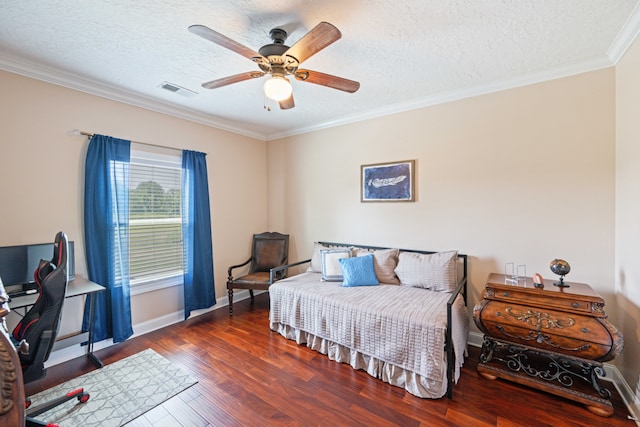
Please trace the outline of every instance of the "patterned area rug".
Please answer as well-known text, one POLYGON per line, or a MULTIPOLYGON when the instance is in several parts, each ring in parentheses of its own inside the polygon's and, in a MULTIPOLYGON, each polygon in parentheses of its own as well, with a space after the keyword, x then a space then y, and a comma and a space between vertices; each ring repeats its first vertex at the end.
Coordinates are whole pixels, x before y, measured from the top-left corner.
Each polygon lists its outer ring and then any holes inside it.
POLYGON ((76 398, 37 417, 38 419, 51 423, 57 423, 64 427, 81 426, 112 427, 121 426, 153 408, 197 382, 194 378, 151 349, 147 349, 141 352, 52 388, 32 396, 32 406, 62 395, 70 391, 81 387, 90 394, 90 399, 85 403, 79 403, 76 398))

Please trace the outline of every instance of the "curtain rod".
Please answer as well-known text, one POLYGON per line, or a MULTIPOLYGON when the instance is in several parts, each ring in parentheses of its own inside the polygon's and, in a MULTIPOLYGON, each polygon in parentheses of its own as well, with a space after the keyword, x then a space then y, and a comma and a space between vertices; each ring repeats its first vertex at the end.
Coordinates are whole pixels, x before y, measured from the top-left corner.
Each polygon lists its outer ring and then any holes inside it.
MULTIPOLYGON (((155 144, 147 143, 136 141, 130 141, 134 143, 145 145, 159 148, 168 150, 181 151, 183 150, 175 148, 171 147, 168 147, 155 144)), ((79 136, 81 135, 86 136, 90 138, 94 136, 94 133, 82 131, 77 129, 74 129, 71 134, 79 136)))

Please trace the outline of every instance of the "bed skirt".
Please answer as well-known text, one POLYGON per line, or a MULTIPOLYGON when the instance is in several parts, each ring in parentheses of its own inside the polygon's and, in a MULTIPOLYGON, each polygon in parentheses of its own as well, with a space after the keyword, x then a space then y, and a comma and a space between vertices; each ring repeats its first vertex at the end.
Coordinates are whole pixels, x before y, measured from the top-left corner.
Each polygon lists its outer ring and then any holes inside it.
MULTIPOLYGON (((446 370, 442 370, 442 378, 436 379, 430 379, 358 351, 281 323, 270 322, 270 329, 279 333, 286 338, 294 341, 298 344, 304 344, 311 349, 327 356, 330 360, 348 364, 356 370, 364 370, 371 376, 389 384, 402 388, 413 395, 423 398, 439 398, 445 395, 447 388, 446 370)), ((460 372, 458 365, 462 365, 461 361, 456 363, 456 370, 455 381, 457 382, 460 372)))

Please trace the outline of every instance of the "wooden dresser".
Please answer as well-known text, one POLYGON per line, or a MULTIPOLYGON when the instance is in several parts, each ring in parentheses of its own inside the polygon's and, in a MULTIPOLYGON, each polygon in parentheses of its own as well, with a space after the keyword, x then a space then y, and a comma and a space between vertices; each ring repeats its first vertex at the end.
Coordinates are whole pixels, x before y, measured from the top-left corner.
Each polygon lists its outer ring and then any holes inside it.
POLYGON ((609 390, 604 387, 600 378, 605 376, 605 371, 602 363, 612 359, 621 353, 623 346, 623 337, 607 319, 604 309, 604 300, 586 284, 565 282, 569 287, 561 288, 553 285, 554 280, 544 280, 544 288, 536 288, 531 277, 517 284, 505 284, 505 275, 491 274, 487 281, 483 296, 474 309, 474 322, 485 335, 477 372, 484 377, 492 380, 499 377, 555 394, 585 404, 590 411, 601 416, 610 416, 613 412, 609 390))

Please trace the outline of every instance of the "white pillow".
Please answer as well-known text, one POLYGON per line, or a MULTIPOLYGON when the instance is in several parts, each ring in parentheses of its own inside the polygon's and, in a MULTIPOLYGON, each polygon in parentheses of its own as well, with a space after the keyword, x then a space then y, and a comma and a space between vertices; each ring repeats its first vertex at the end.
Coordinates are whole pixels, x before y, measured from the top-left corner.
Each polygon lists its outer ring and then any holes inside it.
POLYGON ((322 273, 322 259, 321 250, 332 249, 332 247, 326 246, 321 244, 317 242, 314 242, 314 250, 311 259, 310 265, 307 271, 309 272, 313 272, 322 273))
POLYGON ((322 281, 343 281, 343 274, 339 259, 344 258, 351 258, 351 251, 348 247, 344 249, 327 249, 321 250, 322 264, 322 281))
POLYGON ((425 288, 440 291, 452 292, 457 287, 457 251, 450 251, 431 254, 423 254, 408 252, 400 252, 398 264, 395 271, 402 285, 425 288))

